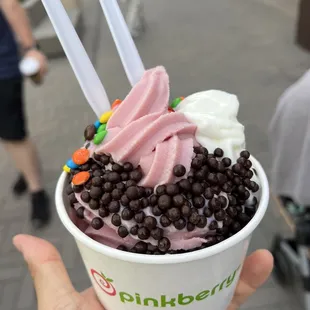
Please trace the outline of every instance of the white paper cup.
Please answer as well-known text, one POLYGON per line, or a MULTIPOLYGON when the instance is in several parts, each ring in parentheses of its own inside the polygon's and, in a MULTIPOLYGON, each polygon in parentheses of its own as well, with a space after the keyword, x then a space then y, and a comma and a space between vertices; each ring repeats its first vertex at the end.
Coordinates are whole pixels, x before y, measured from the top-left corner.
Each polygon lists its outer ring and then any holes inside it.
POLYGON ((20 71, 23 75, 32 79, 34 83, 38 84, 41 82, 41 78, 39 73, 40 69, 40 65, 39 61, 34 58, 30 57, 29 57, 22 59, 21 62, 20 61, 19 66, 20 71))
POLYGON ((100 301, 106 310, 126 310, 161 308, 170 308, 194 310, 208 309, 213 310, 226 310, 232 298, 254 229, 259 225, 267 209, 269 198, 269 186, 264 170, 256 160, 252 158, 253 165, 257 171, 261 184, 261 196, 257 212, 251 221, 239 232, 221 243, 205 249, 183 254, 156 256, 137 254, 120 251, 101 244, 91 239, 77 228, 71 220, 67 212, 71 207, 65 205, 63 192, 67 174, 62 172, 56 188, 56 205, 59 216, 63 224, 73 236, 77 244, 93 286, 100 301))

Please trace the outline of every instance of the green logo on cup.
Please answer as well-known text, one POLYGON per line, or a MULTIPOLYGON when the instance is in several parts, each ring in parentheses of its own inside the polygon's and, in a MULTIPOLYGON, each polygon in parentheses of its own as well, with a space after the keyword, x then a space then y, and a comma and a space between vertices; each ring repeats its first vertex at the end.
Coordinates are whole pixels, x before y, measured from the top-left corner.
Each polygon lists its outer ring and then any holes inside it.
POLYGON ((119 296, 121 303, 131 303, 144 306, 164 308, 167 307, 176 307, 180 305, 185 306, 193 303, 194 302, 198 302, 215 295, 221 291, 225 289, 230 287, 235 281, 237 272, 240 268, 240 265, 235 271, 221 282, 216 285, 212 288, 207 289, 200 292, 194 295, 189 295, 181 293, 174 297, 169 297, 165 295, 162 295, 158 298, 150 297, 146 296, 142 296, 138 293, 133 293, 121 292, 117 293, 114 287, 111 283, 114 280, 106 278, 102 273, 99 273, 93 269, 91 269, 91 273, 96 282, 105 293, 111 296, 119 296))

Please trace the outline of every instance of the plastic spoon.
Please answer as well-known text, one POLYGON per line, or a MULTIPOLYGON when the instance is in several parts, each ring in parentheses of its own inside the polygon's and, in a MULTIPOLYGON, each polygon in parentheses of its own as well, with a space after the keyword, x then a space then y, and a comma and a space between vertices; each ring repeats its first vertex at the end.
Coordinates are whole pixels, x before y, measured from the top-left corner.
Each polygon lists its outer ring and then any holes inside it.
POLYGON ((53 26, 77 79, 88 102, 97 116, 100 117, 103 112, 110 109, 110 103, 107 94, 85 50, 60 0, 41 0, 45 8, 53 26))
POLYGON ((99 0, 103 10, 109 27, 120 57, 127 76, 130 83, 133 86, 140 80, 145 70, 144 66, 126 23, 117 1, 118 0, 99 0))

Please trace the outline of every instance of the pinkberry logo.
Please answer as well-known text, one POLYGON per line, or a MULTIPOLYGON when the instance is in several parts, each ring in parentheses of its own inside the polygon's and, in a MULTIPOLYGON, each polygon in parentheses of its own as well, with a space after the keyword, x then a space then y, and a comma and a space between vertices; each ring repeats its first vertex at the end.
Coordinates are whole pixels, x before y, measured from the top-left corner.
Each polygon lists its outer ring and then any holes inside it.
POLYGON ((92 276, 101 289, 107 294, 111 296, 115 296, 116 295, 116 291, 113 285, 112 284, 113 280, 109 278, 105 277, 105 276, 102 272, 100 273, 93 269, 90 270, 92 276))
POLYGON ((142 294, 135 292, 130 292, 120 291, 117 293, 114 286, 110 283, 114 281, 104 276, 102 272, 100 273, 93 269, 89 270, 98 286, 109 296, 117 296, 122 304, 135 304, 141 306, 154 308, 163 308, 185 306, 205 300, 211 298, 222 291, 227 289, 236 282, 237 276, 241 266, 240 266, 232 272, 226 278, 212 286, 213 287, 204 288, 192 295, 186 294, 181 292, 173 296, 169 296, 163 294, 159 296, 143 296, 142 294))

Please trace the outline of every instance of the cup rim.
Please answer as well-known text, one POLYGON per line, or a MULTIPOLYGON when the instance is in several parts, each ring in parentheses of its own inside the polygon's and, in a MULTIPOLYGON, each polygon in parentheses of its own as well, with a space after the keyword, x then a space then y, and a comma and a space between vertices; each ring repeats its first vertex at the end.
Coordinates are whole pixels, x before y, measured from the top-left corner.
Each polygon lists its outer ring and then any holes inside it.
POLYGON ((71 220, 67 212, 63 199, 63 191, 67 173, 63 172, 60 176, 56 186, 55 197, 56 207, 59 218, 65 227, 77 241, 78 241, 89 248, 106 256, 125 261, 144 264, 168 264, 185 263, 191 261, 198 260, 213 256, 230 248, 237 244, 249 236, 254 231, 261 221, 267 209, 269 201, 269 186, 267 177, 260 163, 252 156, 251 157, 252 163, 257 172, 261 185, 261 189, 262 193, 258 208, 256 213, 249 223, 241 230, 231 237, 217 244, 207 248, 185 253, 169 255, 157 255, 137 254, 118 250, 95 241, 79 230, 71 220))

